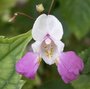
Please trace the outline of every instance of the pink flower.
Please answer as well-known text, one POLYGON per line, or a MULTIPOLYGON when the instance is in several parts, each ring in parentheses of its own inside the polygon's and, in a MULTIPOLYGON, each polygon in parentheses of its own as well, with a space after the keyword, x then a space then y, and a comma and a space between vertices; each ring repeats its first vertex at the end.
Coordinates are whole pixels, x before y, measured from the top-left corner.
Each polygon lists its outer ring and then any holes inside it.
POLYGON ((26 53, 26 54, 22 59, 17 62, 16 67, 16 71, 21 74, 28 78, 34 79, 38 68, 39 66, 39 59, 37 54, 30 52, 26 53))
POLYGON ((61 22, 55 17, 56 16, 43 14, 39 16, 36 20, 33 27, 32 32, 32 36, 35 41, 32 45, 33 52, 30 52, 26 53, 26 55, 17 62, 16 67, 16 71, 21 74, 28 78, 34 79, 32 78, 34 78, 40 63, 41 59, 41 57, 44 61, 46 63, 50 65, 55 64, 57 65, 58 71, 65 83, 68 83, 72 81, 73 80, 77 79, 78 76, 82 70, 83 70, 84 66, 83 62, 80 57, 75 54, 75 53, 70 51, 68 52, 63 52, 64 47, 64 43, 61 41, 63 34, 63 28, 61 22))
POLYGON ((84 66, 83 62, 81 58, 74 53, 76 52, 70 51, 66 52, 61 53, 58 64, 57 65, 58 71, 65 83, 68 83, 72 81, 73 80, 77 79, 80 74, 81 71, 83 70, 84 66))

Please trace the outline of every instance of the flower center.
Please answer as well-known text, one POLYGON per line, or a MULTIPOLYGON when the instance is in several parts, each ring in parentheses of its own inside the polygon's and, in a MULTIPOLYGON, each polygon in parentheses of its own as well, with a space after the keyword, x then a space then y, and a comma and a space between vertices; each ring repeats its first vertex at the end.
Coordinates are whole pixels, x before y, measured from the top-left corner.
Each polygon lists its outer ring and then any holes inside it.
POLYGON ((48 58, 51 59, 51 58, 53 54, 53 48, 48 49, 50 50, 45 50, 45 53, 48 58))
POLYGON ((53 40, 49 37, 48 37, 42 42, 41 47, 41 56, 46 63, 49 64, 53 64, 54 63, 57 56, 57 49, 55 44, 53 40))
POLYGON ((46 38, 48 39, 45 39, 45 53, 48 58, 51 59, 53 52, 52 44, 52 40, 50 38, 46 38))
POLYGON ((43 52, 44 54, 45 52, 45 56, 49 59, 51 59, 53 55, 55 47, 55 45, 53 41, 49 38, 47 38, 43 41, 42 46, 42 48, 41 48, 43 52))

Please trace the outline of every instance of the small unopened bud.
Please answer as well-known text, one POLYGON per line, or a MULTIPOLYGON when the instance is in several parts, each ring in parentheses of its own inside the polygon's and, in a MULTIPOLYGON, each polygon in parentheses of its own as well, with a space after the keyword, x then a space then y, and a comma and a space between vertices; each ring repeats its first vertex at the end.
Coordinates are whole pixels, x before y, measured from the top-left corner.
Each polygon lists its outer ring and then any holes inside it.
POLYGON ((37 12, 41 13, 42 12, 44 11, 44 7, 43 4, 39 4, 35 6, 37 7, 36 8, 37 12))

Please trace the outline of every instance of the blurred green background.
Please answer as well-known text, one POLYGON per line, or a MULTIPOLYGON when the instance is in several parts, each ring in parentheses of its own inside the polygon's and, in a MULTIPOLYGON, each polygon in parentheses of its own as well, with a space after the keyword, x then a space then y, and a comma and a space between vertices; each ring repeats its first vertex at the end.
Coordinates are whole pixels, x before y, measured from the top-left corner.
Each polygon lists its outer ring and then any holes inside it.
MULTIPOLYGON (((64 36, 62 40, 65 44, 65 51, 69 50, 73 50, 77 52, 78 54, 82 51, 89 48, 90 46, 90 0, 55 0, 55 1, 50 14, 55 15, 61 22, 63 26, 64 30, 64 36)), ((42 3, 45 9, 43 13, 45 13, 47 14, 52 0, 0 0, 0 34, 1 36, 12 37, 25 33, 31 29, 33 25, 35 20, 31 20, 26 17, 22 16, 17 16, 17 18, 12 22, 8 22, 8 20, 12 17, 15 12, 22 12, 27 14, 30 15, 36 19, 36 18, 41 14, 36 11, 36 5, 42 3)), ((61 79, 57 71, 57 69, 55 65, 49 66, 43 62, 42 62, 39 68, 37 76, 35 79, 36 80, 29 80, 23 77, 22 79, 26 81, 22 88, 23 89, 90 89, 90 76, 83 75, 80 76, 78 80, 75 81, 70 84, 64 84, 64 83, 61 79)), ((90 61, 89 60, 89 65, 88 69, 90 66, 90 61)), ((8 89, 6 88, 0 88, 1 89, 8 89)), ((88 74, 89 75, 90 71, 90 69, 88 74)), ((12 88, 15 89, 19 89, 17 88, 12 88)), ((90 50, 89 53, 90 55, 90 50)), ((88 58, 90 59, 90 57, 88 58)), ((28 51, 28 48, 27 49, 28 51)))

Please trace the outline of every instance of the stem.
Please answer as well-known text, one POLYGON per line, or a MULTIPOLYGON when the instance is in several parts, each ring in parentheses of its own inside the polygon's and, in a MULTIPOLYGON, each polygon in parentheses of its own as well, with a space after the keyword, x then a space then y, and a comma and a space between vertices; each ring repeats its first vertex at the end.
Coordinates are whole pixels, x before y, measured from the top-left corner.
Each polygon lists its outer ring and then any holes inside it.
POLYGON ((54 3, 54 0, 52 0, 48 13, 49 14, 50 14, 52 7, 54 3))
POLYGON ((33 19, 34 21, 34 18, 24 13, 20 12, 16 12, 15 14, 14 12, 14 16, 8 21, 11 22, 12 21, 19 15, 25 16, 29 18, 29 19, 33 19))

